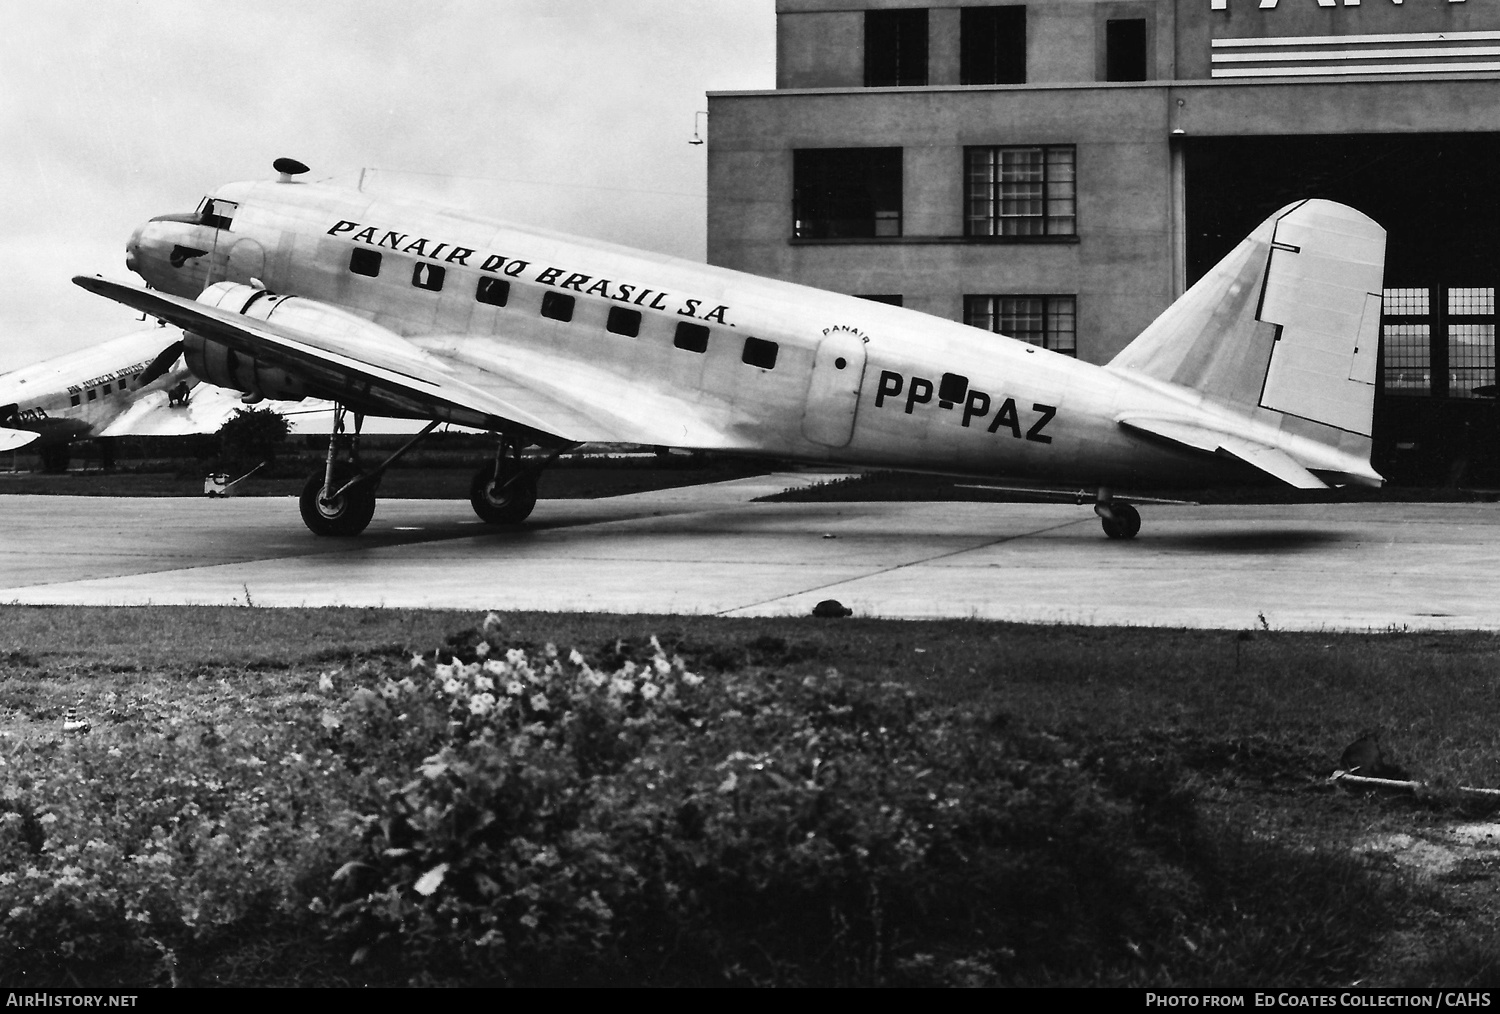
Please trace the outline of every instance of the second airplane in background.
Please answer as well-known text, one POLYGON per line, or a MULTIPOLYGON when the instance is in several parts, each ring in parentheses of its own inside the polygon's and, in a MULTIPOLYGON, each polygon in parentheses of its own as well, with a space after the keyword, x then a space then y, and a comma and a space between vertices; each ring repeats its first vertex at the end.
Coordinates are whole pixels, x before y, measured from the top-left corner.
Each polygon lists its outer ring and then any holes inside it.
POLYGON ((471 500, 478 516, 492 523, 520 523, 535 506, 537 473, 558 453, 583 441, 632 443, 773 456, 793 460, 1088 485, 1108 536, 1129 539, 1140 529, 1139 512, 1114 492, 1126 488, 1198 487, 1270 478, 1308 489, 1342 483, 1381 484, 1369 461, 1385 232, 1358 211, 1325 201, 1298 202, 1274 214, 1107 365, 1099 366, 922 313, 723 269, 293 178, 306 168, 279 159, 279 180, 220 186, 194 213, 153 218, 129 239, 127 263, 156 292, 88 276, 76 283, 184 329, 186 364, 204 381, 273 399, 324 398, 339 404, 326 465, 305 484, 300 511, 310 530, 323 535, 357 535, 374 516, 376 484, 390 460, 366 469, 357 457, 357 434, 366 415, 457 423, 498 433, 497 454, 474 477, 471 500))

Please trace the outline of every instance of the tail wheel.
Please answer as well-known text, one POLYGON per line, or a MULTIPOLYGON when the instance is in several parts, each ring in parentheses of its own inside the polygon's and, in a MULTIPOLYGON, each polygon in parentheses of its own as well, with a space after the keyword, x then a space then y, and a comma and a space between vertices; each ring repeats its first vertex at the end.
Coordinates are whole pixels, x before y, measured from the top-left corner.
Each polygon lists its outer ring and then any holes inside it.
POLYGON ((1113 539, 1131 539, 1137 535, 1141 526, 1141 520, 1138 510, 1129 503, 1115 501, 1110 504, 1112 517, 1101 517, 1101 524, 1106 535, 1113 539))
POLYGON ((471 483, 470 497, 471 505, 479 518, 488 524, 519 524, 533 512, 537 497, 537 476, 532 472, 507 466, 497 480, 495 463, 491 462, 481 467, 475 474, 471 483))
MULTIPOLYGON (((325 473, 321 470, 309 477, 302 491, 299 502, 301 515, 307 527, 315 534, 321 536, 347 537, 359 535, 372 520, 376 502, 375 483, 370 481, 361 482, 330 499, 323 499, 325 473)), ((334 469, 333 489, 337 490, 359 474, 352 466, 344 465, 334 469)))

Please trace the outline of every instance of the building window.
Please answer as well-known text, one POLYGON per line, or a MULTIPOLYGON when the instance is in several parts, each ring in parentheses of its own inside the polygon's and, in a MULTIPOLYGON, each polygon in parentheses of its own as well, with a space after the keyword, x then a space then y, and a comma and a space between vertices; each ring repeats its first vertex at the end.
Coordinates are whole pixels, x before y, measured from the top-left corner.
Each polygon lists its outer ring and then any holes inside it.
POLYGON ((817 239, 895 237, 902 235, 902 148, 843 148, 839 149, 795 149, 793 163, 794 237, 817 239))
POLYGON ((1496 328, 1495 291, 1494 287, 1473 287, 1469 288, 1448 288, 1445 317, 1449 376, 1449 397, 1475 397, 1475 388, 1495 386, 1495 332, 1496 328))
POLYGON ((683 322, 678 322, 676 329, 674 344, 677 348, 700 354, 706 352, 709 334, 709 330, 707 326, 683 322))
POLYGON ((445 275, 445 268, 439 265, 424 263, 417 263, 414 268, 412 278, 412 284, 417 287, 432 291, 440 291, 443 286, 445 275))
POLYGON ((778 343, 753 337, 747 337, 744 344, 742 355, 742 361, 749 365, 768 370, 774 369, 779 349, 778 343))
POLYGON ((476 290, 475 299, 482 303, 497 306, 505 306, 508 301, 510 283, 506 280, 488 277, 481 277, 478 282, 476 290))
POLYGON ((641 312, 621 307, 610 307, 606 327, 609 332, 630 337, 638 337, 642 316, 641 312))
POLYGON ((373 250, 362 248, 355 248, 351 253, 349 267, 352 273, 372 277, 379 276, 381 261, 381 254, 373 250))
POLYGON ((1492 388, 1495 383, 1495 289, 1491 287, 1460 287, 1432 289, 1423 287, 1384 289, 1382 329, 1384 387, 1387 394, 1473 398, 1477 388, 1492 388))
POLYGON ((547 291, 543 296, 541 311, 542 316, 564 322, 571 321, 573 314, 575 301, 574 297, 566 295, 553 291, 547 291))
POLYGON ((966 235, 972 237, 1076 236, 1076 149, 1072 146, 998 147, 967 147, 967 198, 966 235))
POLYGON ((882 303, 895 306, 903 306, 903 296, 900 294, 856 294, 856 298, 882 303))
POLYGON ((964 297, 965 323, 1061 353, 1076 356, 1076 297, 1071 295, 982 295, 964 297))
POLYGON ((960 84, 965 85, 1020 84, 1026 83, 1026 6, 1001 6, 997 7, 966 7, 962 9, 960 23, 960 84))
POLYGON ((865 11, 865 87, 922 86, 928 84, 928 13, 925 8, 865 11))
POLYGON ((1147 36, 1145 19, 1111 19, 1106 22, 1106 81, 1114 82, 1147 81, 1147 36))

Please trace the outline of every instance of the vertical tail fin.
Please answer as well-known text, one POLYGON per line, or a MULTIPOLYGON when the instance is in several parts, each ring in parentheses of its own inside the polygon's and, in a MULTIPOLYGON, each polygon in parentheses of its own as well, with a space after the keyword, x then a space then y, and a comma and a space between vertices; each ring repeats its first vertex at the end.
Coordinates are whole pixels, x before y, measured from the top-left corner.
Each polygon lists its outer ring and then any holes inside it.
POLYGON ((1282 428, 1368 459, 1375 386, 1386 231, 1353 208, 1322 200, 1309 200, 1285 207, 1269 218, 1113 359, 1109 365, 1194 389, 1210 399, 1280 423, 1282 428))

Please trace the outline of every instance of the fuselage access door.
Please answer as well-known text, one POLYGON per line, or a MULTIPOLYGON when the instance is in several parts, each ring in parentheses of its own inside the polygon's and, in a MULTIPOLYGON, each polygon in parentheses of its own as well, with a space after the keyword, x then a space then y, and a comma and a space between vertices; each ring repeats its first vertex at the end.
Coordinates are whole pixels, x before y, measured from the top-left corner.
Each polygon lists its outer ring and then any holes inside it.
POLYGON ((826 330, 817 348, 809 383, 802 426, 804 436, 817 443, 830 447, 845 447, 852 438, 867 359, 866 349, 867 337, 852 328, 837 326, 826 330))

